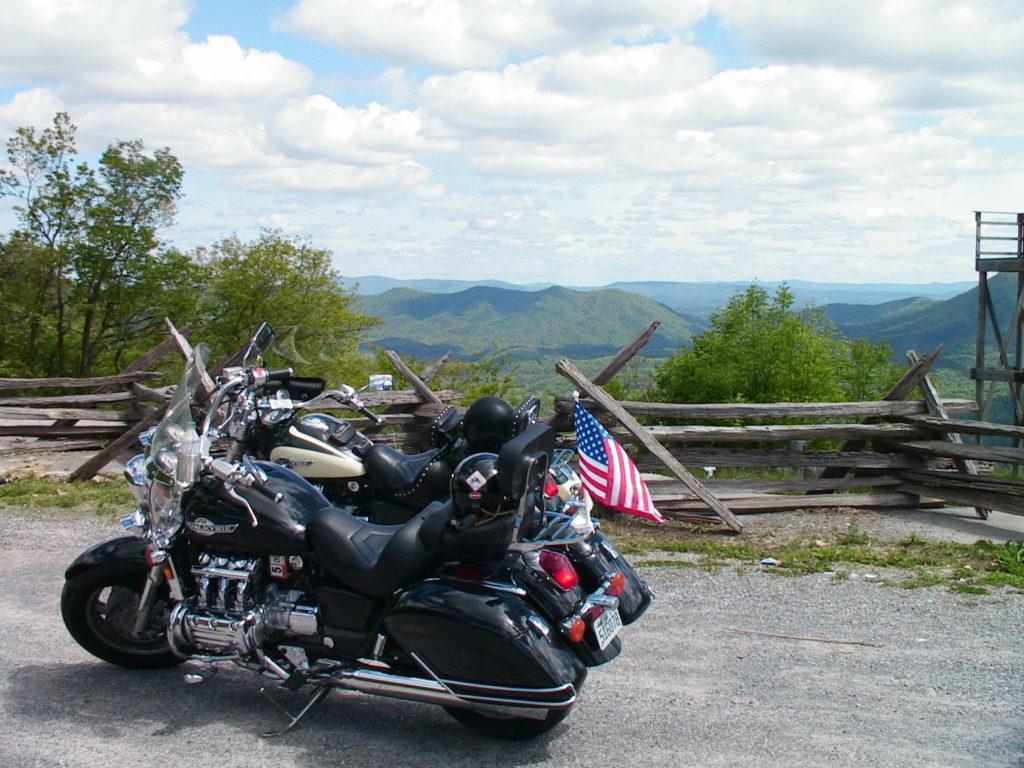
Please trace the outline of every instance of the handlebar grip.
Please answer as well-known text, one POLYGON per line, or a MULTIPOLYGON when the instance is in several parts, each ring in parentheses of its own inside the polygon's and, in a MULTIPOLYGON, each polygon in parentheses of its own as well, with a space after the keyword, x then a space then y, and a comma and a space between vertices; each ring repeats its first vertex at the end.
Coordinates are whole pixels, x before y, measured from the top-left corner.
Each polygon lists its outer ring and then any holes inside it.
POLYGON ((292 376, 293 372, 293 368, 285 368, 283 369, 267 369, 265 373, 268 381, 281 381, 286 380, 292 376))
POLYGON ((263 495, 275 503, 279 503, 283 499, 283 494, 271 490, 261 483, 254 483, 248 487, 262 495, 263 495))

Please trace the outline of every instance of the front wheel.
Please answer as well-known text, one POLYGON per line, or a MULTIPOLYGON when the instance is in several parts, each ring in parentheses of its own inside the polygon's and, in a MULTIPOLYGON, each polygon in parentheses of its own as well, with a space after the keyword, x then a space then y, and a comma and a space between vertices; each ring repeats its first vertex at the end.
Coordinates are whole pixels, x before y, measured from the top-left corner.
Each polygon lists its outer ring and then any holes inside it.
POLYGON ((134 635, 139 600, 148 575, 149 568, 142 564, 118 569, 92 569, 74 576, 65 583, 61 599, 61 611, 66 626, 73 638, 87 651, 105 661, 130 669, 149 669, 173 666, 183 661, 170 650, 167 640, 167 619, 171 605, 167 586, 164 582, 158 590, 150 620, 139 638, 134 635))
POLYGON ((463 725, 485 737, 504 740, 525 740, 537 737, 549 731, 566 718, 572 706, 547 710, 546 716, 538 719, 504 715, 476 710, 453 707, 444 707, 447 713, 463 725))

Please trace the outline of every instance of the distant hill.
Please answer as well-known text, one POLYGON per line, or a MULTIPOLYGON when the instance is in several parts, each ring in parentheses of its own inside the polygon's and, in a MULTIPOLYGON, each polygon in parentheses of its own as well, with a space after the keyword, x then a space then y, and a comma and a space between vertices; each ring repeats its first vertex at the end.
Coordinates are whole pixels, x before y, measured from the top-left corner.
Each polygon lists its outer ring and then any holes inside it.
MULTIPOLYGON (((838 304, 825 306, 825 310, 836 325, 846 336, 855 339, 863 337, 873 341, 884 339, 892 346, 895 359, 905 364, 905 351, 915 349, 922 354, 943 343, 943 351, 935 366, 933 377, 941 395, 948 397, 975 397, 975 382, 970 379, 969 371, 975 364, 977 336, 978 291, 977 286, 947 300, 915 299, 896 301, 871 307, 838 304)), ((1016 278, 1011 274, 999 274, 989 279, 988 284, 1003 332, 1008 332, 1008 322, 1016 302, 1016 278)), ((1012 411, 1006 384, 1000 384, 995 388, 996 398, 994 408, 988 415, 991 420, 1012 424, 1012 411)), ((994 337, 989 329, 986 344, 990 365, 996 365, 994 337)))
MULTIPOLYGON (((852 338, 864 337, 873 340, 885 338, 900 357, 907 349, 914 348, 923 353, 942 343, 945 350, 937 365, 950 368, 956 359, 966 370, 973 365, 977 336, 978 290, 976 286, 949 299, 941 300, 920 298, 899 300, 870 307, 841 304, 826 305, 825 309, 831 319, 844 334, 852 338)), ((1002 273, 989 280, 988 285, 1004 329, 1016 298, 1016 281, 1012 275, 1002 273)))
MULTIPOLYGON (((821 283, 788 279, 787 284, 794 294, 797 305, 812 303, 819 305, 840 303, 874 305, 915 297, 942 299, 950 298, 971 288, 975 284, 970 282, 914 284, 873 284, 821 283)), ((591 291, 615 288, 647 297, 682 314, 705 319, 715 310, 724 305, 731 296, 747 287, 750 282, 693 282, 639 281, 635 282, 619 282, 606 286, 568 286, 576 291, 591 291)), ((404 280, 375 276, 344 278, 343 284, 350 288, 356 287, 360 296, 378 295, 395 288, 409 288, 430 293, 454 293, 480 286, 535 292, 554 287, 550 282, 519 285, 495 281, 475 281, 422 279, 404 280)), ((760 282, 773 293, 782 281, 760 282)))
MULTIPOLYGON (((721 306, 746 283, 621 283, 619 288, 572 289, 554 286, 530 286, 528 290, 478 284, 461 290, 428 292, 407 287, 392 288, 378 294, 359 294, 365 311, 382 319, 382 324, 368 331, 367 343, 395 350, 401 355, 432 359, 448 351, 466 360, 494 345, 518 367, 517 375, 530 390, 562 391, 565 383, 551 370, 558 357, 570 357, 585 370, 596 370, 656 318, 661 320, 660 328, 642 352, 641 368, 675 353, 706 328, 706 315, 721 306), (685 314, 638 292, 639 287, 665 300, 700 290, 701 314, 685 314)), ((978 303, 977 285, 965 283, 924 286, 827 286, 832 295, 857 294, 859 301, 824 303, 826 313, 841 332, 851 339, 887 340, 901 365, 908 348, 925 354, 941 342, 945 350, 936 365, 935 377, 943 396, 974 397, 974 386, 968 371, 974 364, 978 303), (872 303, 862 299, 876 299, 888 293, 896 298, 872 303), (962 286, 970 287, 948 296, 942 295, 962 286), (913 295, 899 295, 913 288, 913 295)), ((1002 319, 1010 316, 1016 296, 1016 282, 1012 275, 999 275, 988 281, 1002 319)), ((789 285, 798 298, 803 290, 829 295, 821 284, 792 281, 789 285)), ((456 281, 439 281, 450 288, 463 284, 456 281)), ((763 283, 772 291, 775 284, 763 283)))
MULTIPOLYGON (((876 305, 898 300, 919 297, 943 299, 952 297, 968 289, 974 284, 970 282, 918 284, 865 284, 821 283, 797 280, 765 281, 758 283, 772 294, 784 282, 793 293, 796 307, 811 303, 819 306, 838 303, 876 305)), ((750 282, 671 283, 667 282, 632 282, 609 285, 645 295, 679 312, 706 318, 714 311, 724 305, 733 295, 749 286, 750 282)))
POLYGON ((381 317, 384 323, 368 331, 367 342, 421 357, 437 356, 450 350, 458 357, 468 357, 487 349, 496 341, 499 350, 516 360, 530 360, 555 355, 588 360, 616 353, 656 318, 662 322, 643 353, 659 358, 673 354, 703 327, 699 320, 681 315, 645 297, 612 288, 582 292, 556 286, 534 291, 523 291, 479 285, 456 293, 430 293, 399 287, 378 295, 359 297, 367 313, 381 317))
POLYGON ((378 295, 397 288, 409 288, 428 293, 456 293, 473 287, 482 286, 524 291, 532 291, 552 287, 554 283, 522 284, 513 284, 495 280, 472 281, 449 279, 400 279, 378 276, 360 276, 362 277, 342 278, 342 284, 349 289, 355 287, 360 295, 378 295))

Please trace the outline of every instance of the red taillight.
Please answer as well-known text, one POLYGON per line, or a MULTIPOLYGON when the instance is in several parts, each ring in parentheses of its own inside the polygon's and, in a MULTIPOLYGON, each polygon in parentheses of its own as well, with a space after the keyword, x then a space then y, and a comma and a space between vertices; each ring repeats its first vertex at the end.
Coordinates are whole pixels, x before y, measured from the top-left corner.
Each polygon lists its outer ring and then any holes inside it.
POLYGON ((561 553, 546 549, 541 549, 539 556, 539 563, 541 567, 558 585, 564 591, 568 591, 578 586, 579 582, 578 576, 568 557, 561 553))
POLYGON ((557 483, 552 475, 548 474, 545 481, 544 493, 546 497, 551 498, 557 497, 559 494, 559 488, 557 483))
POLYGON ((621 594, 625 587, 625 575, 621 572, 613 572, 608 578, 609 584, 604 593, 609 596, 617 596, 621 594))

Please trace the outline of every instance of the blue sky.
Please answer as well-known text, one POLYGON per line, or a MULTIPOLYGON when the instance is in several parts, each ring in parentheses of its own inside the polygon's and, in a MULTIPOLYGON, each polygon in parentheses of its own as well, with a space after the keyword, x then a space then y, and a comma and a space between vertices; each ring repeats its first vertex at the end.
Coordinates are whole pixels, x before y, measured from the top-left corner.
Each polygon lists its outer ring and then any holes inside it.
MULTIPOLYGON (((0 137, 23 125, 45 127, 59 109, 72 115, 83 157, 93 157, 114 139, 140 138, 151 148, 168 146, 186 167, 185 197, 166 240, 181 247, 208 246, 233 233, 248 239, 267 226, 331 249, 342 274, 479 279, 595 285, 624 280, 816 280, 826 282, 921 282, 973 280, 973 210, 1024 211, 1021 180, 1024 121, 1024 9, 1018 0, 786 0, 632 0, 194 0, 90 0, 8 0, 0 33, 0 137)), ((14 226, 10 198, 0 200, 0 229, 14 226)))

